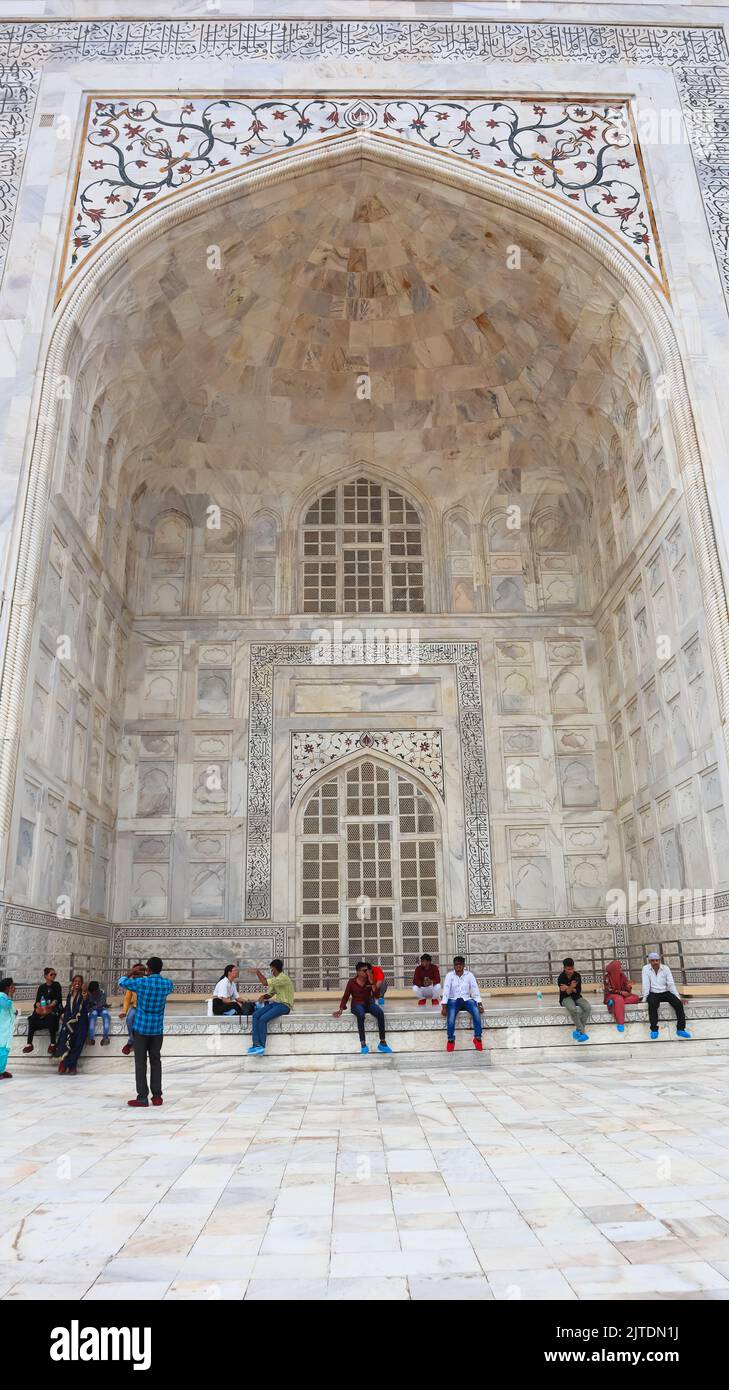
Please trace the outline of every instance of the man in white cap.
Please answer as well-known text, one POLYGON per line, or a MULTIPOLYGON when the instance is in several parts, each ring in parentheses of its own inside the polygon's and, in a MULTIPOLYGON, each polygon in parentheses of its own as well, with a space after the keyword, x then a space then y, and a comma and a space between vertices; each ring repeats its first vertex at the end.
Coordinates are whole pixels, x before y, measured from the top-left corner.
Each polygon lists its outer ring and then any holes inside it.
POLYGON ((658 1040, 658 1008, 663 1001, 669 1003, 676 1013, 677 1037, 690 1040, 691 1034, 687 1032, 684 1007, 670 968, 661 961, 660 954, 656 951, 650 951, 642 973, 642 999, 648 1006, 651 1040, 658 1040))

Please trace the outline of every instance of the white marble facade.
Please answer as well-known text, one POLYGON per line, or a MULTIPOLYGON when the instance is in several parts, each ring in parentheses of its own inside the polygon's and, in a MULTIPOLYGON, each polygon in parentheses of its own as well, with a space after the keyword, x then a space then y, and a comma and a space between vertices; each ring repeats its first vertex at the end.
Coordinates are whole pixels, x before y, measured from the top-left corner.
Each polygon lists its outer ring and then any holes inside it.
MULTIPOLYGON (((488 184, 449 175, 442 162, 381 156, 374 140, 257 183, 229 179, 223 196, 193 195, 157 239, 151 213, 109 238, 109 264, 73 320, 86 267, 56 305, 87 91, 164 92, 169 58, 154 73, 100 59, 83 71, 70 61, 42 77, 39 110, 71 121, 69 149, 40 116, 31 133, 21 213, 11 235, 4 292, 27 365, 35 353, 55 410, 44 515, 9 541, 9 576, 38 545, 37 593, 26 667, 10 641, 11 675, 22 695, 4 864, 5 956, 18 971, 45 951, 92 950, 118 927, 122 953, 153 943, 179 959, 300 952, 308 798, 364 763, 383 769, 432 826, 434 893, 419 886, 420 944, 490 943, 609 944, 605 895, 612 889, 729 890, 723 645, 723 439, 718 382, 729 342, 717 271, 686 143, 642 149, 664 280, 638 301, 620 280, 608 234, 540 219, 537 199, 507 208, 488 184), (670 385, 675 364, 655 323, 668 324, 689 383, 685 403, 670 385), (31 191, 46 170, 52 203, 35 224, 31 191), (698 429, 701 468, 689 463, 687 404, 698 429), (62 323, 65 356, 48 342, 62 323)), ((320 55, 266 68, 190 59, 175 71, 175 91, 317 91, 413 91, 414 67, 370 57, 349 75, 320 55)), ((623 91, 635 115, 665 108, 674 81, 668 68, 564 61, 534 66, 534 88, 563 99, 623 91)), ((25 468, 31 468, 39 399, 22 399, 23 372, 16 367, 7 456, 20 458, 19 419, 26 421, 25 468)), ((483 61, 468 78, 490 96, 524 90, 525 70, 483 61)), ((417 69, 424 92, 455 95, 463 77, 444 54, 417 69)))

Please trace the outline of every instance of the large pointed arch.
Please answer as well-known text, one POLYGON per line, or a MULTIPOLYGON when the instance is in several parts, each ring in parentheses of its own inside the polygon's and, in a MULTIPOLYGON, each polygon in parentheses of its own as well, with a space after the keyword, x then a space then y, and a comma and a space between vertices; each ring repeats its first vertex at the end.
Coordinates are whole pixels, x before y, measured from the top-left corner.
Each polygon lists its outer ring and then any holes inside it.
POLYGON ((705 611, 725 747, 729 748, 729 618, 725 588, 697 437, 677 340, 669 310, 627 257, 605 235, 534 190, 514 187, 477 167, 459 168, 441 154, 388 145, 364 133, 343 137, 335 146, 292 152, 216 186, 199 189, 161 209, 155 217, 142 220, 100 254, 61 301, 48 345, 39 399, 35 435, 25 461, 10 551, 10 586, 0 699, 0 722, 5 733, 0 756, 0 840, 5 850, 10 823, 23 707, 55 449, 65 402, 57 383, 66 379, 82 326, 93 321, 93 313, 108 314, 116 273, 174 226, 242 195, 317 170, 332 170, 355 159, 416 174, 526 216, 564 240, 567 247, 601 265, 620 291, 625 312, 641 343, 654 381, 662 380, 665 429, 683 481, 705 611))

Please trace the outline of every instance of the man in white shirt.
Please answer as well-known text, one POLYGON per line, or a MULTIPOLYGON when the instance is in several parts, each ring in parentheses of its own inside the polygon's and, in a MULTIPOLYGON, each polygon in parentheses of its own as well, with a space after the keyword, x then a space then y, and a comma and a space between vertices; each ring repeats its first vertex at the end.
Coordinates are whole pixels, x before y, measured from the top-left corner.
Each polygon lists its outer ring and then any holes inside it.
POLYGON ((690 1040, 691 1034, 687 1032, 684 1007, 670 968, 662 962, 658 952, 653 951, 648 954, 648 960, 642 971, 642 1002, 647 1002, 650 1026, 650 1036, 652 1040, 658 1040, 658 1017, 659 1007, 662 1002, 668 1002, 676 1013, 677 1037, 690 1040))
POLYGON ((482 1051, 482 1026, 481 1017, 484 1012, 478 985, 474 975, 465 969, 465 958, 457 955, 453 962, 453 970, 446 975, 442 996, 441 1007, 442 1016, 447 1018, 447 1049, 450 1053, 455 1050, 455 1023, 457 1013, 464 1009, 472 1016, 474 1034, 473 1043, 475 1050, 482 1051))

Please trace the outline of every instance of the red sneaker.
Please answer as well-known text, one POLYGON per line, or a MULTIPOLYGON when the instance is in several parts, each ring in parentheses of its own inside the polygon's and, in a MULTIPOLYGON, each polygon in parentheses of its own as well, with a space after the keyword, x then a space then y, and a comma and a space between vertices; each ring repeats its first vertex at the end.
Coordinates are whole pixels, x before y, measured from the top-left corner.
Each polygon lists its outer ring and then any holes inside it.
POLYGON ((124 1055, 128 1055, 132 1052, 132 1048, 131 1044, 127 1044, 122 1047, 121 1051, 124 1055))
POLYGON ((134 1108, 148 1108, 148 1101, 138 1099, 134 1099, 127 1102, 128 1106, 134 1108))
POLYGON ((64 1074, 66 1070, 65 1063, 60 1061, 58 1068, 59 1074, 64 1074))
POLYGON ((50 1044, 47 1049, 47 1055, 52 1056, 55 1052, 55 1048, 53 1044, 50 1044))
POLYGON ((455 1051, 455 1041, 447 1041, 447 1052, 451 1052, 455 1051))
POLYGON ((474 1048, 479 1051, 483 1050, 482 1040, 478 1038, 474 1038, 473 1041, 474 1048))
POLYGON ((418 1002, 418 1006, 420 1007, 424 1007, 426 1003, 426 999, 419 999, 418 1002))
POLYGON ((432 1006, 435 1007, 439 1007, 439 1000, 433 998, 431 1001, 432 1006))
POLYGON ((6 1071, 0 1074, 0 1079, 12 1079, 12 1073, 6 1071))
POLYGON ((87 1039, 87 1046, 91 1046, 95 1045, 95 1039, 91 1038, 93 1039, 87 1039))
POLYGON ((152 1097, 152 1106, 161 1106, 163 1103, 163 1097, 159 1096, 157 1097, 152 1097))
POLYGON ((66 1068, 65 1075, 77 1075, 77 1070, 75 1066, 71 1068, 66 1068))
POLYGON ((23 1048, 23 1053, 26 1054, 31 1053, 35 1050, 31 1043, 23 1048))

